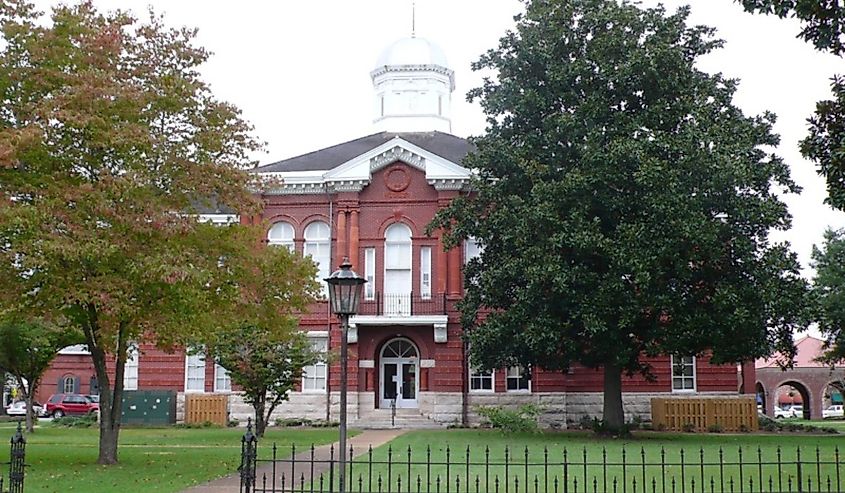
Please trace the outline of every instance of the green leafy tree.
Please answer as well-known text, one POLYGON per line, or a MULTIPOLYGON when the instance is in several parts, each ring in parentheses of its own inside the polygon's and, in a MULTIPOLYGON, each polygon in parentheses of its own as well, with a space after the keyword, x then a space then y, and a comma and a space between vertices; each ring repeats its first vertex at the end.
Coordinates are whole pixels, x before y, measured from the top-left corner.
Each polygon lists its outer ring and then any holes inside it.
POLYGON ((214 309, 234 293, 218 264, 221 257, 241 255, 255 246, 254 235, 241 226, 221 228, 196 221, 197 206, 210 206, 203 198, 214 197, 216 205, 249 214, 254 201, 248 191, 247 154, 258 147, 236 108, 217 100, 199 76, 198 67, 210 56, 194 44, 195 29, 168 29, 158 15, 143 22, 124 12, 99 13, 90 1, 55 7, 47 20, 24 0, 0 2, 0 250, 0 278, 4 279, 0 302, 4 310, 82 330, 100 386, 99 464, 117 463, 120 409, 127 350, 131 343, 152 342, 165 349, 187 344, 223 323, 214 309), (113 363, 113 375, 106 370, 113 363))
POLYGON ((219 340, 221 344, 214 352, 217 362, 228 371, 232 382, 243 391, 244 401, 253 407, 255 418, 255 432, 257 436, 262 437, 272 414, 277 406, 289 398, 289 393, 301 380, 303 367, 317 361, 322 356, 313 351, 306 335, 297 329, 283 332, 258 326, 243 326, 225 332, 219 340))
POLYGON ((228 324, 211 334, 205 345, 208 351, 229 373, 232 382, 243 390, 245 402, 254 407, 256 435, 262 436, 272 414, 278 405, 289 398, 289 393, 300 380, 304 366, 312 364, 322 357, 313 351, 307 337, 299 328, 298 315, 306 310, 319 291, 319 284, 314 280, 317 270, 310 258, 304 258, 287 248, 261 247, 242 256, 227 258, 224 263, 229 277, 229 286, 233 287, 236 294, 230 297, 230 302, 220 307, 228 324))
POLYGON ((826 337, 826 352, 823 356, 823 360, 833 364, 845 360, 845 230, 829 230, 825 232, 823 248, 814 247, 812 252, 813 266, 816 271, 813 286, 817 310, 816 317, 820 329, 826 337))
POLYGON ((803 326, 806 283, 800 278, 796 259, 785 244, 770 244, 769 230, 788 228, 790 218, 777 193, 798 191, 781 159, 765 150, 777 145, 771 114, 748 118, 731 102, 738 82, 697 70, 696 59, 721 46, 708 26, 687 27, 687 7, 669 16, 662 8, 646 9, 613 0, 530 1, 515 28, 473 66, 497 74, 468 95, 481 102, 489 125, 465 165, 478 170, 473 193, 455 199, 428 228, 444 227, 450 246, 470 236, 484 248, 465 268, 466 292, 461 308, 471 347, 473 364, 488 369, 519 365, 563 370, 575 363, 604 370, 604 419, 614 430, 623 426, 622 374, 652 375, 645 356, 660 354, 709 354, 713 363, 734 363, 780 351, 793 355, 792 332, 803 326))
POLYGON ((806 41, 812 43, 819 51, 828 51, 837 55, 845 54, 845 6, 838 0, 736 0, 749 12, 775 15, 781 18, 797 18, 802 24, 802 28, 798 36, 806 41))
POLYGON ((832 80, 833 99, 824 100, 816 103, 816 112, 808 119, 809 125, 809 134, 800 144, 802 155, 816 163, 818 173, 826 180, 828 195, 824 202, 836 209, 845 211, 845 79, 837 74, 832 80))
POLYGON ((29 433, 34 432, 33 400, 39 388, 42 376, 59 350, 67 346, 82 343, 82 333, 49 325, 40 321, 29 322, 12 319, 0 322, 0 371, 12 375, 22 398, 26 403, 26 428, 29 433))
MULTIPOLYGON (((810 135, 802 141, 800 146, 803 156, 817 164, 817 172, 826 180, 828 196, 824 201, 836 209, 845 210, 845 80, 839 75, 834 75, 831 80, 832 99, 817 102, 815 114, 809 118, 810 135)), ((802 23, 802 29, 799 36, 819 50, 828 52, 841 57, 845 54, 845 6, 836 1, 802 0, 739 0, 748 12, 776 15, 781 18, 791 17, 799 19, 802 23)))

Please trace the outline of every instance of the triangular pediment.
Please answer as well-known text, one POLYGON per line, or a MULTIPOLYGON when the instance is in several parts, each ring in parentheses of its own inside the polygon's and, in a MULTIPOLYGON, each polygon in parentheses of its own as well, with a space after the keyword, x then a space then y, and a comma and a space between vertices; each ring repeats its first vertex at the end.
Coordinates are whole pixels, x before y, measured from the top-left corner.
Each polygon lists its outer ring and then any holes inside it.
POLYGON ((438 190, 459 190, 468 185, 472 172, 458 164, 396 135, 396 137, 353 157, 330 169, 294 171, 273 171, 260 173, 268 179, 275 179, 281 181, 281 186, 263 190, 268 194, 300 194, 323 193, 327 190, 356 192, 361 190, 370 183, 373 173, 399 160, 423 172, 428 183, 438 190))
POLYGON ((389 141, 363 154, 356 157, 325 173, 324 177, 327 182, 354 180, 369 180, 373 173, 384 167, 397 161, 401 161, 424 172, 427 180, 458 179, 469 179, 472 174, 469 170, 407 141, 398 136, 389 141))

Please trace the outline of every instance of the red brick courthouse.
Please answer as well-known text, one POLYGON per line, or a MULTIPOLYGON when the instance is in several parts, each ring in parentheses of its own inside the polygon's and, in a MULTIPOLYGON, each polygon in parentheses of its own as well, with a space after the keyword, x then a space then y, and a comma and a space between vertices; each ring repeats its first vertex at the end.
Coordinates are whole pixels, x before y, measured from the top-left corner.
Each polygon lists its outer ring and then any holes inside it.
MULTIPOLYGON (((576 367, 566 374, 535 368, 530 375, 522 368, 504 368, 489 373, 470 369, 455 304, 463 296, 462 265, 479 251, 472 242, 445 252, 438 232, 426 237, 424 230, 437 211, 467 190, 471 171, 461 165, 472 144, 451 134, 450 106, 455 77, 439 47, 422 38, 410 37, 395 42, 384 51, 370 74, 374 89, 374 134, 256 168, 255 173, 278 179, 281 185, 261 192, 265 207, 262 217, 242 218, 214 213, 206 218, 224 223, 231 220, 267 222, 267 244, 311 256, 318 264, 322 280, 348 255, 356 271, 368 279, 360 313, 351 319, 349 421, 358 426, 387 424, 392 406, 397 407, 400 426, 433 426, 472 421, 476 405, 534 402, 545 407, 544 422, 557 426, 602 413, 602 372, 576 367)), ((626 413, 649 418, 651 396, 686 394, 736 394, 740 383, 736 365, 711 366, 705 358, 667 356, 650 359, 656 379, 626 378, 623 389, 626 413)), ((127 388, 176 390, 181 395, 192 392, 229 392, 232 416, 245 418, 250 411, 237 392, 233 392, 223 369, 201 358, 140 347, 127 372, 127 388)), ((278 412, 281 417, 337 418, 339 368, 337 363, 308 366, 300 388, 278 412)), ((90 392, 93 370, 82 348, 74 348, 57 358, 43 385, 41 399, 58 389, 90 392)), ((319 302, 300 322, 315 346, 334 352, 340 344, 339 327, 326 302, 319 302)), ((746 379, 754 387, 753 369, 746 379)))

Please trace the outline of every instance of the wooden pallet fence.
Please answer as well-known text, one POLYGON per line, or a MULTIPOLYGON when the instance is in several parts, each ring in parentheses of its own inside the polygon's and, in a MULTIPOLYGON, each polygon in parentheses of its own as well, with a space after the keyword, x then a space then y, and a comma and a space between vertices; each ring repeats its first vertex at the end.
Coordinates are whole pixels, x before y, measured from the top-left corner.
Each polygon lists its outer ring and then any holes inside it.
POLYGON ((691 431, 702 432, 719 430, 729 432, 758 431, 758 422, 756 402, 753 396, 739 396, 737 397, 691 397, 651 398, 652 421, 655 429, 663 429, 673 431, 691 431))
POLYGON ((226 426, 228 421, 228 395, 224 394, 186 394, 185 399, 185 423, 201 423, 210 422, 217 425, 226 426))

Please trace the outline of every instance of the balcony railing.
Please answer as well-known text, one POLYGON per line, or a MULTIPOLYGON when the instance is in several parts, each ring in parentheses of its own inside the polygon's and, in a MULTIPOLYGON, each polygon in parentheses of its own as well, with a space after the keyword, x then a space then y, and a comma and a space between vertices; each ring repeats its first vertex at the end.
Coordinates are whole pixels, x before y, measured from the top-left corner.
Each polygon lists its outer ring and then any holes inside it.
POLYGON ((375 292, 373 298, 361 300, 358 314, 394 317, 422 315, 446 315, 446 297, 445 293, 422 295, 415 293, 389 293, 375 292))

